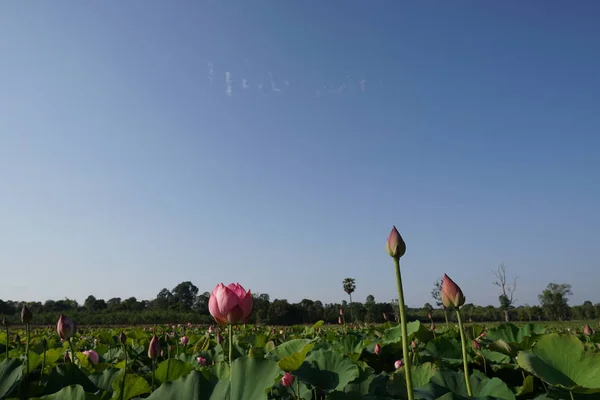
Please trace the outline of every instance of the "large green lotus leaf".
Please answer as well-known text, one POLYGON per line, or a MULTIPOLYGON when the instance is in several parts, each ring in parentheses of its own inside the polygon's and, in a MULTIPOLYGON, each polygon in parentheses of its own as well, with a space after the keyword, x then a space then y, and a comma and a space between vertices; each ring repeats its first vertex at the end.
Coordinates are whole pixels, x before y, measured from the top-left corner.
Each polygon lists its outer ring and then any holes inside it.
POLYGON ((318 350, 311 353, 301 367, 296 371, 296 375, 301 381, 305 382, 329 392, 334 390, 343 391, 346 385, 360 376, 359 368, 350 358, 331 350, 318 350))
POLYGON ((64 386, 78 385, 82 386, 85 392, 94 393, 98 390, 97 388, 84 373, 80 370, 78 366, 73 363, 68 363, 64 364, 56 365, 51 371, 48 377, 47 384, 45 388, 45 393, 54 393, 60 391, 64 386))
POLYGON ((33 399, 31 400, 93 400, 100 398, 90 393, 86 393, 82 386, 78 385, 71 385, 65 387, 56 393, 33 399))
POLYGON ((519 350, 525 350, 531 347, 537 337, 545 333, 545 327, 538 324, 527 324, 521 327, 518 327, 509 323, 504 323, 488 331, 485 337, 485 342, 492 341, 489 345, 491 350, 499 351, 514 357, 519 350))
MULTIPOLYGON (((413 388, 419 388, 426 387, 431 382, 431 378, 437 374, 438 370, 437 365, 427 362, 422 364, 412 366, 411 371, 412 369, 413 388)), ((403 398, 407 398, 407 393, 405 375, 405 371, 406 367, 401 367, 396 373, 392 374, 387 383, 387 390, 390 395, 403 398)))
POLYGON ((8 395, 15 387, 18 382, 21 378, 23 374, 23 369, 21 361, 17 359, 8 359, 0 362, 0 399, 8 395))
POLYGON ((121 388, 124 377, 123 371, 114 378, 111 383, 114 393, 113 398, 128 400, 143 394, 151 393, 151 388, 147 381, 143 377, 129 373, 126 375, 122 393, 121 388))
POLYGON ((494 351, 490 350, 482 349, 477 352, 481 353, 484 356, 486 360, 493 362, 491 363, 504 364, 508 364, 512 361, 511 360, 510 356, 501 352, 494 351))
MULTIPOLYGON (((211 398, 215 384, 207 380, 201 372, 197 371, 192 371, 192 372, 172 382, 165 382, 146 399, 151 400, 179 400, 183 399, 196 400, 207 400, 211 398)), ((229 381, 222 381, 224 386, 229 389, 229 381)), ((221 397, 222 400, 229 397, 221 397)))
POLYGON ((338 340, 335 344, 336 349, 347 355, 352 354, 361 354, 363 350, 366 346, 364 338, 360 335, 352 332, 346 334, 338 340))
POLYGON ((176 359, 171 359, 169 360, 165 360, 159 363, 155 371, 155 379, 160 383, 177 380, 181 377, 186 375, 191 372, 194 368, 192 365, 176 359))
POLYGON ((291 355, 295 353, 299 353, 303 348, 307 344, 312 341, 309 339, 293 339, 276 346, 272 351, 268 353, 267 358, 277 361, 283 358, 291 355))
MULTIPOLYGON (((450 371, 439 371, 431 378, 431 382, 426 387, 415 389, 415 399, 442 399, 442 396, 450 392, 456 395, 469 398, 467 393, 464 374, 462 372, 450 371)), ((515 396, 508 386, 501 380, 497 378, 489 378, 478 370, 474 370, 469 378, 475 399, 490 399, 515 400, 515 396)))
MULTIPOLYGON (((388 373, 382 373, 378 374, 367 364, 363 362, 359 362, 359 377, 350 383, 345 387, 344 392, 348 393, 359 394, 360 396, 375 395, 386 395, 386 385, 389 378, 388 373)), ((331 392, 334 393, 340 393, 342 392, 331 392)), ((340 398, 340 394, 336 395, 340 398)))
POLYGON ((230 400, 267 399, 267 392, 276 382, 281 370, 275 361, 262 358, 254 358, 243 356, 234 360, 231 370, 231 379, 230 400))
POLYGON ((584 351, 584 345, 578 338, 572 335, 547 334, 541 337, 532 350, 518 352, 517 362, 519 366, 553 386, 564 388, 577 393, 600 393, 600 353, 593 351, 584 351))
POLYGON ((288 356, 281 358, 278 363, 279 367, 285 371, 291 372, 297 370, 303 363, 307 355, 312 349, 314 347, 314 343, 308 343, 298 352, 292 354, 288 356))
MULTIPOLYGON (((414 321, 407 324, 407 336, 409 341, 410 341, 416 338, 420 341, 425 342, 429 341, 433 337, 433 333, 418 321, 414 321)), ((399 325, 388 329, 384 332, 381 340, 382 344, 401 343, 402 339, 401 332, 401 326, 399 325)))
POLYGON ((112 381, 118 376, 117 374, 123 370, 115 368, 106 368, 102 373, 96 374, 92 374, 87 377, 93 383, 99 388, 109 393, 113 394, 112 381))
POLYGON ((438 336, 433 340, 428 343, 422 353, 427 356, 436 360, 440 359, 445 362, 452 365, 458 365, 462 364, 462 346, 459 340, 452 338, 453 339, 448 339, 442 336, 438 336))

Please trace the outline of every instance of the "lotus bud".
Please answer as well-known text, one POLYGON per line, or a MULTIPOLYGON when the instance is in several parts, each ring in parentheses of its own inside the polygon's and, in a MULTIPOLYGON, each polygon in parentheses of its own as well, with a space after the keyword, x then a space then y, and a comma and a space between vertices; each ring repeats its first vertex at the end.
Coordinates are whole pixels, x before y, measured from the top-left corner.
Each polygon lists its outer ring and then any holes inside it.
POLYGON ((85 350, 87 351, 83 351, 83 354, 87 356, 90 361, 95 365, 98 364, 99 360, 99 354, 94 350, 85 350))
POLYGON ((432 331, 435 331, 436 327, 435 323, 433 322, 432 321, 430 328, 432 331))
POLYGON ((376 355, 380 355, 381 351, 381 347, 379 343, 377 343, 374 348, 374 352, 376 355))
POLYGON ((414 351, 415 348, 416 350, 417 344, 413 339, 411 342, 411 347, 414 351))
POLYGON ((383 312, 383 319, 386 321, 388 321, 388 317, 387 313, 383 312))
POLYGON ((186 336, 182 336, 180 340, 182 345, 185 346, 189 343, 189 338, 186 336))
POLYGON ((293 375, 288 372, 287 371, 281 379, 281 382, 282 386, 286 387, 290 387, 293 383, 295 378, 293 375))
POLYGON ((127 337, 126 336, 122 331, 119 336, 119 339, 120 343, 125 344, 126 342, 127 337))
POLYGON ((428 318, 431 320, 433 316, 431 312, 428 312, 428 318))
POLYGON ((26 305, 23 305, 21 312, 21 320, 23 324, 29 324, 31 321, 33 317, 33 315, 32 313, 26 305))
POLYGON ((58 321, 57 326, 57 332, 59 336, 62 340, 67 340, 73 336, 75 332, 76 327, 74 322, 70 318, 65 316, 61 314, 58 321))
POLYGON ((593 333, 593 331, 590 325, 588 324, 586 324, 583 330, 583 333, 588 336, 591 336, 593 333))
POLYGON ((214 332, 214 326, 212 325, 210 325, 208 329, 208 333, 211 334, 215 333, 214 332))
POLYGON ((190 322, 188 322, 187 325, 187 327, 191 329, 193 326, 194 325, 190 322))
POLYGON ((338 324, 342 324, 343 323, 342 318, 343 317, 338 317, 338 324))
POLYGON ((70 363, 71 361, 71 359, 68 352, 65 353, 63 358, 65 363, 70 363))
POLYGON ((202 357, 201 358, 200 356, 196 358, 197 362, 202 366, 206 365, 206 359, 202 357))
POLYGON ((343 310, 343 308, 340 308, 339 311, 339 315, 342 316, 344 315, 343 310))
POLYGON ((402 360, 396 360, 394 364, 395 369, 399 369, 400 368, 404 365, 402 360))
POLYGON ((445 274, 442 281, 441 294, 442 301, 444 305, 449 308, 460 308, 465 302, 465 297, 460 287, 445 274))
POLYGON ((472 346, 474 350, 479 350, 481 349, 481 345, 480 344, 477 340, 473 340, 472 342, 472 346))
POLYGON ((406 245, 403 239, 398 231, 394 225, 388 237, 386 244, 386 249, 389 255, 394 259, 398 259, 404 255, 406 251, 406 245))
POLYGON ((148 356, 150 359, 154 359, 158 357, 158 356, 161 352, 161 348, 160 343, 158 337, 154 334, 149 344, 148 352, 148 356))

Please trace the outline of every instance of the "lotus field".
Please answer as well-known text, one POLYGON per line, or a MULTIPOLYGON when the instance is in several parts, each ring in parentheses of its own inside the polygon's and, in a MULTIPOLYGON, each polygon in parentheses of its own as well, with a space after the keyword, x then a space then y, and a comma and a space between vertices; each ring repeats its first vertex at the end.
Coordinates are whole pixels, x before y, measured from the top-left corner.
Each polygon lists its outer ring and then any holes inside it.
POLYGON ((490 325, 462 323, 460 311, 466 297, 456 282, 445 275, 442 284, 442 300, 445 308, 455 314, 457 322, 439 325, 405 319, 400 260, 407 247, 395 227, 387 240, 387 251, 394 261, 399 303, 399 323, 389 321, 381 325, 351 324, 340 317, 340 325, 328 326, 321 321, 311 326, 275 327, 246 325, 253 308, 252 294, 239 284, 217 285, 209 298, 209 310, 215 321, 212 326, 166 325, 122 328, 100 327, 79 327, 66 315, 57 316, 56 327, 31 327, 34 315, 24 306, 21 315, 23 327, 11 327, 4 323, 0 338, 0 399, 120 399, 185 399, 245 400, 274 399, 445 399, 600 399, 600 336, 588 325, 531 324, 517 325, 508 323, 490 325))

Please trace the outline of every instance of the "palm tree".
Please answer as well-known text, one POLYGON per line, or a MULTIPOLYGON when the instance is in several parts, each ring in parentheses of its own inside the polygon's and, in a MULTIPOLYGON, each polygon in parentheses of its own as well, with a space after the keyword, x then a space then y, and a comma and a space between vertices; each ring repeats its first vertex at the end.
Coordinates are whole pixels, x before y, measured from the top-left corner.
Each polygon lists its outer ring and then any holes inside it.
POLYGON ((354 322, 353 314, 352 299, 352 294, 355 290, 356 287, 354 278, 345 278, 343 282, 343 288, 345 292, 349 295, 350 303, 350 310, 352 322, 354 322))

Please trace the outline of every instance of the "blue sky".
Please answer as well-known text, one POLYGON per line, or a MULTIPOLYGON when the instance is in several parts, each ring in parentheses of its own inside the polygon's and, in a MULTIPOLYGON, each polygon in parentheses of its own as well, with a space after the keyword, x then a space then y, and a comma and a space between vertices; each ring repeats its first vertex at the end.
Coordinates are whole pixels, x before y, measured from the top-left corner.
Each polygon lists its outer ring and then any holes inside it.
POLYGON ((50 298, 121 297, 153 298, 163 288, 188 280, 207 292, 220 282, 239 282, 251 290, 294 301, 309 298, 330 302, 344 300, 341 282, 346 277, 355 277, 357 301, 372 293, 379 302, 395 297, 393 262, 385 252, 385 239, 395 223, 409 247, 402 263, 406 300, 413 307, 429 301, 432 282, 446 272, 462 287, 469 303, 498 304, 491 271, 504 261, 509 276, 518 275, 517 303, 537 304, 537 295, 550 282, 571 283, 574 294, 570 303, 600 302, 597 239, 600 235, 600 54, 598 50, 600 4, 595 1, 411 2, 305 1, 136 1, 4 3, 0 7, 0 268, 0 299, 45 300, 50 298))

